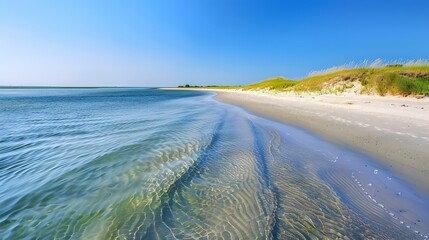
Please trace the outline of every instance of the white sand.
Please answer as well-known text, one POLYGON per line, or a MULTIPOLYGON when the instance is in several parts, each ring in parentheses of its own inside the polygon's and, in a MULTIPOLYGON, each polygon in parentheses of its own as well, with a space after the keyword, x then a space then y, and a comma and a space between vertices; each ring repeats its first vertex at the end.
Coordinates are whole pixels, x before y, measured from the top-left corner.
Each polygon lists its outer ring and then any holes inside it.
POLYGON ((220 101, 240 106, 254 113, 303 128, 334 142, 348 146, 370 155, 395 172, 402 178, 427 194, 429 194, 429 98, 420 99, 412 98, 357 95, 350 94, 342 96, 322 95, 300 95, 264 93, 248 91, 224 90, 215 90, 219 94, 215 97, 220 101))

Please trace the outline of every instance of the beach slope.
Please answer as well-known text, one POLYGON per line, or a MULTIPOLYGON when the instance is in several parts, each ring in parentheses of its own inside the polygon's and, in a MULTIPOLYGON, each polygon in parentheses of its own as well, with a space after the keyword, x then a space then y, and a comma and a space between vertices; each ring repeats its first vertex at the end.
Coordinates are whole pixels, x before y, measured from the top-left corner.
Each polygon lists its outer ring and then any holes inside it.
POLYGON ((306 129, 324 138, 368 154, 378 160, 387 168, 391 170, 404 180, 429 195, 429 98, 420 99, 399 97, 386 97, 363 95, 338 96, 332 95, 306 95, 266 94, 254 91, 220 90, 215 90, 217 94, 216 99, 222 102, 233 104, 241 107, 253 113, 302 128, 306 129))

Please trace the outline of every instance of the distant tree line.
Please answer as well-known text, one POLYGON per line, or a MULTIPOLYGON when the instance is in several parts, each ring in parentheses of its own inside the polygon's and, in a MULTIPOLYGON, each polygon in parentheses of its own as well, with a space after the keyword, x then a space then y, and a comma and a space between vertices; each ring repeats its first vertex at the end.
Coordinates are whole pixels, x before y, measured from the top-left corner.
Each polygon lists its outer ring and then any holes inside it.
POLYGON ((386 67, 403 67, 403 64, 388 64, 390 65, 386 65, 386 67))
POLYGON ((196 85, 192 86, 192 85, 187 84, 183 86, 181 85, 177 87, 180 88, 207 88, 214 87, 218 87, 217 85, 213 85, 201 86, 196 85))

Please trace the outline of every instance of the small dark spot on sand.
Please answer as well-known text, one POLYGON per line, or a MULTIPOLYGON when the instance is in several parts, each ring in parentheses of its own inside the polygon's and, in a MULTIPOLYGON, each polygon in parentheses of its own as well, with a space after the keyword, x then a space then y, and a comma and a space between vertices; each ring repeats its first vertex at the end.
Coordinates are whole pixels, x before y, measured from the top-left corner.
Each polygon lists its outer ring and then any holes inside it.
POLYGON ((408 107, 408 105, 402 104, 401 107, 408 107))

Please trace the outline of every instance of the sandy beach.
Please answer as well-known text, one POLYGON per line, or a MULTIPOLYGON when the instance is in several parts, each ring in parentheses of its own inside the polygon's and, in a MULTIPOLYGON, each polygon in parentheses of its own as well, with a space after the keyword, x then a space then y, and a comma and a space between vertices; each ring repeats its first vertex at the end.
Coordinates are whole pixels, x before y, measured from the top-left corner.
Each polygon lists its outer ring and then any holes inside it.
POLYGON ((387 168, 391 170, 408 183, 429 195, 429 98, 420 99, 397 97, 385 97, 361 95, 346 95, 342 96, 328 95, 298 95, 265 93, 248 91, 224 90, 220 91, 216 90, 217 94, 216 99, 222 102, 237 105, 251 112, 271 119, 303 128, 326 139, 352 148, 369 155, 380 161, 387 168))

